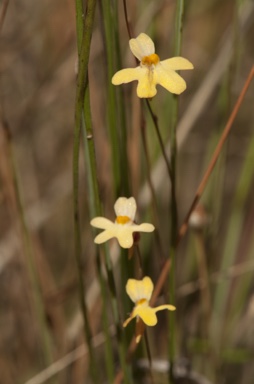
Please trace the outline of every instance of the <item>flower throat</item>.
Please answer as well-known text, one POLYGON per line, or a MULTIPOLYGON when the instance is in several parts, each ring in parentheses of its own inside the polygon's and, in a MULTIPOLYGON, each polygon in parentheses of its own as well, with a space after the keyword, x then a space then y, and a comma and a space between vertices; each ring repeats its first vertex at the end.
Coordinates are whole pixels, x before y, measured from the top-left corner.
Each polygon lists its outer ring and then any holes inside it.
POLYGON ((143 65, 149 65, 147 66, 155 65, 159 63, 160 59, 158 55, 154 53, 155 54, 152 54, 148 56, 144 56, 141 61, 143 65))

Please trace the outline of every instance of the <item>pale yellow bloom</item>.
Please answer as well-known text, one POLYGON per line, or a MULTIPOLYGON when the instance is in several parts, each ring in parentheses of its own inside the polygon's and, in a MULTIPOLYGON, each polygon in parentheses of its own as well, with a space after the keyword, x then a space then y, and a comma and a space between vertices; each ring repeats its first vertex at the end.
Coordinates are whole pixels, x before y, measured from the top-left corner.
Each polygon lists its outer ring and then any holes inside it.
MULTIPOLYGON (((131 300, 135 303, 135 306, 129 317, 123 324, 124 327, 126 327, 132 319, 137 318, 138 322, 140 318, 147 326, 155 326, 158 320, 157 319, 156 312, 160 311, 165 309, 173 311, 176 309, 173 305, 165 304, 154 308, 150 307, 149 303, 154 287, 152 280, 148 277, 144 277, 142 280, 130 279, 127 282, 126 287, 126 291, 131 300)), ((136 342, 139 342, 141 336, 138 331, 136 334, 136 342)), ((137 330, 140 328, 138 325, 137 330)))
POLYGON ((113 85, 118 85, 136 80, 138 81, 137 94, 139 98, 151 98, 155 96, 157 92, 156 85, 159 84, 170 92, 176 94, 181 94, 186 88, 186 83, 182 77, 174 71, 179 70, 186 70, 193 69, 193 64, 183 57, 175 57, 161 61, 159 57, 155 52, 154 44, 150 37, 143 33, 142 33, 135 39, 131 39, 129 42, 130 48, 133 54, 140 62, 140 67, 124 69, 119 71, 113 76, 112 81, 113 85))
POLYGON ((103 217, 97 217, 91 220, 90 224, 94 227, 105 230, 95 237, 94 241, 96 244, 100 244, 110 239, 116 237, 121 247, 126 248, 130 248, 133 244, 133 232, 151 232, 155 229, 153 225, 148 223, 145 223, 138 225, 134 223, 134 220, 137 208, 135 199, 133 197, 129 198, 121 197, 117 199, 114 207, 116 215, 116 220, 113 222, 103 217))

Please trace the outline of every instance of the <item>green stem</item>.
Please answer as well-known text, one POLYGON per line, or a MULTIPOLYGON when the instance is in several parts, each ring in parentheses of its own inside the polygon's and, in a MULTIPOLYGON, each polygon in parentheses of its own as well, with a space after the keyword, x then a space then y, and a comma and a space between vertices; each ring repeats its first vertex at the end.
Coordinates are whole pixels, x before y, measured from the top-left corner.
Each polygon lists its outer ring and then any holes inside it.
POLYGON ((84 13, 83 1, 81 0, 76 0, 76 26, 77 40, 78 54, 80 55, 81 48, 83 39, 83 33, 84 21, 83 17, 84 13))
POLYGON ((89 185, 90 191, 89 196, 91 200, 90 203, 91 210, 90 213, 93 218, 96 215, 101 215, 102 213, 97 175, 96 155, 93 134, 93 130, 91 114, 89 89, 88 87, 85 94, 84 105, 84 136, 86 160, 87 160, 86 169, 89 173, 89 185))
POLYGON ((124 336, 122 328, 122 325, 120 317, 120 312, 119 307, 117 302, 116 289, 113 272, 108 247, 105 247, 106 253, 105 251, 106 268, 108 279, 108 283, 110 291, 111 297, 111 301, 113 309, 113 316, 116 327, 116 332, 119 350, 120 365, 123 371, 124 375, 123 379, 126 384, 130 382, 130 377, 126 361, 127 352, 127 348, 125 344, 124 336))
MULTIPOLYGON (((93 133, 92 126, 90 105, 88 88, 85 97, 84 112, 86 124, 82 123, 83 130, 85 161, 89 190, 88 192, 90 216, 91 218, 99 215, 101 211, 97 179, 96 174, 96 161, 94 149, 92 131, 93 133)), ((114 374, 114 360, 112 343, 112 339, 109 330, 107 296, 107 291, 104 278, 101 269, 101 265, 99 252, 97 249, 96 256, 96 260, 101 294, 102 296, 102 320, 105 338, 105 349, 106 363, 107 377, 109 382, 113 382, 114 374)))
MULTIPOLYGON (((118 115, 118 122, 120 129, 120 167, 121 175, 125 175, 121 180, 121 190, 124 196, 129 196, 131 188, 130 189, 129 170, 129 166, 127 149, 128 137, 127 133, 126 114, 126 107, 124 103, 123 91, 123 87, 115 87, 116 96, 117 100, 118 115)), ((121 55, 121 50, 119 38, 118 23, 118 0, 113 0, 113 13, 112 17, 113 17, 112 23, 114 30, 115 49, 116 59, 116 69, 122 68, 121 55)))
POLYGON ((88 65, 91 41, 94 18, 96 4, 96 0, 88 0, 84 22, 83 25, 83 16, 84 12, 81 0, 76 0, 77 33, 79 60, 76 95, 75 114, 75 124, 73 150, 73 200, 74 222, 75 255, 77 267, 79 283, 79 292, 80 302, 84 323, 84 329, 85 337, 87 342, 90 360, 91 374, 95 383, 99 383, 98 370, 96 365, 92 343, 92 338, 88 315, 88 311, 85 300, 85 294, 82 270, 82 258, 81 235, 79 212, 79 161, 80 135, 85 91, 88 85, 88 65))
POLYGON ((104 276, 103 277, 102 268, 102 264, 99 255, 99 250, 97 250, 96 260, 97 262, 97 269, 99 277, 99 282, 101 290, 103 307, 102 316, 103 327, 105 338, 105 356, 108 382, 110 383, 114 381, 114 357, 113 352, 112 339, 109 330, 109 325, 107 313, 108 306, 107 303, 107 289, 104 276))
MULTIPOLYGON (((101 0, 104 26, 107 58, 107 65, 108 111, 108 122, 111 142, 112 160, 115 190, 116 195, 122 194, 127 195, 129 194, 129 186, 127 152, 127 138, 125 124, 123 133, 118 135, 117 122, 116 93, 116 88, 112 85, 111 80, 115 71, 115 67, 114 60, 116 48, 115 40, 116 30, 115 24, 116 24, 115 18, 116 12, 113 13, 113 9, 109 0, 101 0)), ((120 363, 124 372, 124 381, 128 382, 128 376, 126 361, 126 348, 119 313, 119 307, 117 301, 116 290, 111 261, 108 249, 106 247, 105 255, 106 267, 111 295, 111 299, 112 303, 114 320, 117 328, 117 336, 119 348, 120 363)), ((128 270, 128 261, 126 257, 121 257, 121 269, 128 270)), ((121 121, 123 121, 123 102, 122 98, 118 102, 121 106, 121 121)))
POLYGON ((116 99, 115 91, 115 87, 112 85, 111 80, 114 74, 114 54, 115 48, 113 28, 113 20, 109 0, 101 0, 102 10, 102 16, 104 24, 104 32, 106 45, 107 65, 107 88, 108 92, 107 99, 107 114, 108 124, 110 135, 111 146, 112 160, 112 166, 114 179, 115 191, 116 195, 118 196, 121 190, 120 185, 120 167, 119 144, 119 140, 117 126, 116 99))
MULTIPOLYGON (((90 187, 90 195, 92 210, 91 208, 91 213, 96 216, 102 216, 102 212, 100 200, 98 183, 97 176, 97 171, 95 149, 93 137, 93 132, 89 93, 89 88, 87 88, 85 94, 84 106, 85 138, 86 141, 85 148, 88 158, 87 167, 89 171, 90 187)), ((127 365, 125 360, 126 354, 126 349, 124 343, 122 327, 119 314, 120 313, 117 301, 116 287, 113 273, 113 269, 108 247, 105 245, 103 248, 103 252, 105 256, 105 264, 107 275, 113 313, 113 317, 117 332, 116 331, 119 349, 120 363, 124 373, 124 379, 127 384, 128 382, 128 374, 127 365)), ((103 289, 102 285, 100 289, 103 289)), ((109 370, 112 369, 108 367, 109 370)))
POLYGON ((157 117, 153 112, 149 101, 146 98, 146 103, 150 114, 154 125, 159 142, 162 153, 167 169, 168 174, 170 181, 172 178, 172 172, 169 160, 168 160, 162 137, 160 131, 157 117))
MULTIPOLYGON (((115 190, 116 195, 122 194, 126 196, 129 195, 130 188, 129 185, 129 175, 127 151, 127 136, 122 91, 116 88, 112 85, 111 80, 116 70, 115 60, 120 61, 120 51, 117 28, 117 3, 115 0, 112 4, 109 0, 102 0, 101 3, 105 34, 107 61, 107 66, 108 110, 108 122, 111 142, 112 162, 115 190), (120 110, 118 115, 117 106, 120 110), (120 130, 117 129, 120 124, 120 130), (118 96, 116 99, 116 91, 118 96), (117 123, 119 119, 120 123, 117 123)), ((116 289, 108 247, 105 247, 105 258, 108 280, 111 296, 111 300, 113 308, 113 315, 117 330, 117 337, 119 349, 120 363, 124 373, 124 382, 129 383, 130 379, 126 362, 126 347, 119 314, 119 307, 117 302, 116 289)), ((121 267, 127 270, 128 264, 127 257, 121 257, 121 267)))
MULTIPOLYGON (((177 177, 176 173, 177 167, 177 141, 176 132, 178 116, 178 100, 176 96, 173 96, 172 107, 171 136, 170 134, 171 142, 171 162, 170 160, 171 168, 171 234, 170 251, 171 267, 169 275, 169 296, 171 304, 175 305, 175 262, 177 242, 178 224, 178 218, 176 194, 177 182, 177 177)), ((175 39, 174 56, 180 56, 182 37, 183 16, 184 10, 184 0, 177 0, 176 8, 175 39)), ((169 347, 170 369, 170 373, 171 381, 174 382, 173 373, 173 365, 175 357, 175 313, 173 312, 170 317, 169 326, 170 334, 169 347)))
MULTIPOLYGON (((146 130, 146 123, 145 119, 144 112, 141 104, 141 134, 142 142, 144 150, 145 160, 146 165, 147 181, 148 184, 150 189, 152 206, 153 219, 155 224, 156 229, 155 234, 156 242, 158 246, 160 255, 162 255, 161 259, 163 260, 164 258, 164 254, 162 244, 160 237, 160 221, 158 217, 158 212, 157 208, 156 195, 154 187, 151 176, 151 164, 149 156, 149 152, 148 148, 146 130)), ((155 116, 152 111, 148 102, 148 107, 152 117, 155 116)), ((162 144, 162 148, 164 148, 163 146, 162 144)), ((157 132, 157 127, 156 130, 157 132)))
POLYGON ((150 347, 147 333, 147 329, 145 329, 144 334, 145 348, 146 346, 147 355, 149 363, 149 372, 151 383, 152 384, 154 384, 154 382, 152 370, 152 358, 151 351, 150 347))

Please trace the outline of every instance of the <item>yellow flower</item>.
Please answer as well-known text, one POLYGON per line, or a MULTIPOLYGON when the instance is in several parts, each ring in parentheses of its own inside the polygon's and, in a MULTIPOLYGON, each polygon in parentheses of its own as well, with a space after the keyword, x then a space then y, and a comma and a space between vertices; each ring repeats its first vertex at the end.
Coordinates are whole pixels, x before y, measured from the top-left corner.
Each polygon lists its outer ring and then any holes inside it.
POLYGON ((127 282, 126 287, 126 291, 131 300, 135 303, 135 306, 129 317, 123 324, 124 327, 126 327, 132 319, 137 318, 136 339, 137 344, 141 337, 139 330, 142 327, 138 324, 140 318, 146 325, 151 326, 155 326, 157 323, 157 319, 156 312, 166 309, 173 311, 176 309, 173 305, 161 305, 157 307, 153 308, 149 306, 149 301, 150 301, 154 286, 152 280, 148 277, 144 277, 142 280, 130 279, 127 282))
POLYGON ((134 220, 136 212, 136 200, 132 197, 129 198, 121 197, 117 199, 114 207, 116 215, 116 220, 113 222, 103 217, 97 217, 91 220, 90 224, 94 227, 105 230, 95 237, 94 241, 96 244, 100 244, 110 239, 116 237, 121 247, 126 248, 130 248, 133 244, 133 232, 150 232, 154 231, 155 227, 151 224, 145 223, 138 225, 134 223, 134 220))
POLYGON ((119 71, 113 76, 112 81, 113 85, 118 85, 136 80, 138 81, 137 94, 139 98, 151 98, 155 96, 157 92, 156 85, 158 84, 165 88, 170 92, 176 94, 181 94, 186 88, 186 84, 183 78, 174 71, 179 70, 186 70, 193 69, 193 65, 187 59, 180 57, 175 57, 161 61, 159 57, 155 52, 154 44, 150 37, 143 33, 142 33, 135 39, 131 39, 129 42, 130 48, 133 54, 140 62, 140 67, 124 69, 119 71))

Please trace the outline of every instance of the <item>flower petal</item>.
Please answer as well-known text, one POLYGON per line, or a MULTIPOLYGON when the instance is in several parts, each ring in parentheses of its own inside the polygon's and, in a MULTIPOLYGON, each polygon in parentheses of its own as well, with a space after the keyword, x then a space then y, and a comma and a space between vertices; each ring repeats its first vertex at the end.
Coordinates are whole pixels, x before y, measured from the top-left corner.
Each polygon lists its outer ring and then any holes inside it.
POLYGON ((112 84, 117 85, 124 84, 122 83, 127 83, 131 82, 135 80, 139 80, 140 76, 142 76, 140 67, 135 67, 137 68, 131 68, 123 69, 117 72, 112 78, 112 84))
POLYGON ((166 305, 162 305, 154 308, 155 312, 161 311, 162 310, 167 309, 171 311, 175 311, 176 309, 176 307, 172 305, 164 304, 166 305))
POLYGON ((132 221, 134 221, 137 205, 136 207, 136 202, 134 198, 134 197, 127 198, 123 197, 119 197, 121 198, 118 198, 114 206, 114 211, 115 209, 116 216, 125 216, 129 217, 132 221))
POLYGON ((112 228, 113 225, 114 227, 114 223, 111 221, 103 217, 97 217, 93 219, 90 222, 91 225, 96 228, 105 229, 112 228))
POLYGON ((126 227, 123 226, 123 229, 119 230, 117 234, 115 234, 115 238, 116 236, 118 241, 121 247, 127 249, 127 248, 131 248, 133 244, 133 237, 132 232, 133 234, 132 226, 126 227))
POLYGON ((141 67, 142 74, 139 78, 138 86, 137 89, 137 93, 138 97, 143 98, 151 98, 155 96, 157 92, 156 87, 155 88, 156 83, 154 80, 154 72, 153 70, 146 67, 141 67))
POLYGON ((147 223, 143 223, 139 225, 132 225, 132 228, 133 232, 153 232, 155 228, 152 224, 147 223))
POLYGON ((135 279, 128 279, 126 286, 126 291, 131 300, 135 303, 136 302, 140 299, 139 296, 138 287, 139 281, 135 279))
POLYGON ((194 68, 193 64, 188 60, 182 57, 174 57, 169 59, 161 61, 160 63, 163 67, 164 69, 179 70, 189 70, 194 68))
POLYGON ((155 82, 159 84, 170 92, 176 94, 181 94, 186 88, 186 83, 182 77, 174 71, 171 69, 164 68, 162 64, 160 63, 156 66, 156 70, 154 72, 154 76, 155 82))
POLYGON ((144 56, 148 56, 154 53, 155 53, 155 49, 154 44, 150 37, 147 35, 143 33, 141 33, 138 37, 134 39, 134 38, 129 41, 129 45, 133 55, 141 61, 144 56))
POLYGON ((140 298, 144 298, 149 302, 150 299, 154 288, 154 285, 150 277, 147 276, 143 278, 141 282, 142 282, 142 297, 140 298))
POLYGON ((94 240, 94 241, 96 244, 100 244, 105 242, 114 237, 115 237, 114 233, 112 231, 106 230, 96 236, 94 240))
POLYGON ((141 280, 132 279, 128 279, 126 286, 126 291, 131 300, 135 303, 142 299, 146 299, 148 302, 150 299, 152 294, 153 288, 153 283, 150 277, 146 276, 141 280))
POLYGON ((137 306, 133 311, 135 315, 140 317, 146 325, 151 326, 152 326, 156 325, 158 320, 157 319, 156 312, 154 309, 154 308, 149 307, 137 306))

